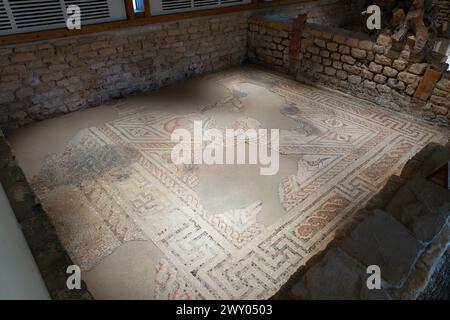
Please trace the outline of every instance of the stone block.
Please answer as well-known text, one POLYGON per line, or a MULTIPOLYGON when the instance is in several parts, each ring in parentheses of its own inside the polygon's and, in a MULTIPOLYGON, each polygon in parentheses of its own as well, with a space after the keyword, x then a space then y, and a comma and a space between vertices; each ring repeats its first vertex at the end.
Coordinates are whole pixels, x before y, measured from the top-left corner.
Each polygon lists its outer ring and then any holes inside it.
POLYGON ((315 55, 318 55, 320 53, 320 49, 316 46, 309 46, 306 50, 311 53, 315 55))
POLYGON ((388 79, 388 83, 386 84, 391 87, 399 90, 402 91, 406 89, 406 86, 404 82, 394 79, 390 78, 392 79, 388 79))
POLYGON ((313 62, 318 63, 322 63, 322 57, 317 55, 313 55, 311 59, 313 62))
POLYGON ((349 73, 349 74, 360 75, 361 71, 362 71, 361 67, 359 67, 355 65, 343 64, 343 69, 349 73))
POLYGON ((437 96, 450 98, 450 93, 439 89, 435 87, 432 94, 437 96))
POLYGON ((322 64, 325 66, 331 66, 332 64, 332 60, 327 58, 323 58, 322 60, 322 64))
POLYGON ((339 44, 345 44, 346 40, 346 37, 344 35, 336 34, 335 34, 333 38, 333 41, 339 44))
POLYGON ((389 58, 383 55, 377 54, 375 57, 375 62, 382 65, 387 66, 391 66, 392 64, 392 59, 389 58))
POLYGON ((449 99, 445 97, 441 97, 436 95, 433 95, 430 100, 431 103, 435 105, 442 106, 449 108, 450 106, 450 101, 449 99))
POLYGON ((425 158, 421 167, 418 171, 417 174, 421 176, 426 178, 432 174, 438 169, 450 161, 450 149, 442 146, 438 144, 425 158))
POLYGON ((375 73, 381 73, 383 69, 383 66, 378 64, 374 62, 371 62, 369 65, 369 70, 375 73))
POLYGON ((343 68, 343 63, 339 61, 333 61, 333 65, 332 63, 333 68, 340 70, 343 68))
POLYGON ((339 48, 339 53, 345 55, 349 55, 350 53, 350 47, 344 45, 340 45, 339 48))
POLYGON ((343 61, 343 62, 348 64, 351 65, 355 64, 356 60, 352 57, 348 55, 342 55, 341 57, 341 61, 343 61))
POLYGON ((325 74, 332 76, 336 75, 336 69, 327 66, 324 70, 325 74))
POLYGON ((401 59, 408 61, 410 61, 411 57, 411 51, 409 47, 406 47, 405 49, 401 51, 400 56, 401 59))
POLYGON ((409 95, 411 96, 414 95, 416 88, 414 86, 410 85, 409 84, 406 88, 405 92, 409 95))
POLYGON ((418 76, 404 71, 398 74, 398 79, 408 84, 411 84, 415 82, 418 78, 418 76))
POLYGON ((389 93, 391 92, 391 88, 389 86, 382 84, 378 84, 377 86, 377 90, 381 93, 389 93))
POLYGON ((349 77, 348 76, 347 72, 346 72, 342 70, 338 70, 336 74, 336 77, 341 80, 345 80, 349 77))
POLYGON ((374 76, 374 74, 370 71, 366 69, 362 69, 361 71, 361 75, 364 79, 373 80, 374 76))
MULTIPOLYGON (((409 180, 395 195, 386 208, 387 211, 391 213, 411 231, 417 239, 426 244, 430 243, 441 231, 447 223, 450 212, 450 190, 445 189, 421 177, 416 176, 409 180)), ((450 154, 448 158, 450 161, 450 154)))
POLYGON ((0 104, 3 104, 13 102, 15 99, 15 97, 13 93, 9 92, 0 92, 0 104))
POLYGON ((352 58, 353 57, 357 59, 365 59, 367 56, 367 52, 365 50, 357 48, 352 48, 351 51, 352 58))
POLYGON ((377 44, 382 46, 385 47, 391 47, 392 45, 392 39, 389 35, 385 34, 380 34, 377 39, 377 44))
POLYGON ((322 37, 327 40, 331 40, 333 38, 333 34, 332 33, 327 31, 323 31, 322 33, 322 37))
POLYGON ((326 48, 326 42, 324 40, 320 39, 315 39, 314 42, 314 44, 321 48, 326 48))
POLYGON ((412 64, 408 69, 408 73, 409 72, 416 75, 422 75, 425 71, 428 66, 428 64, 424 63, 414 63, 416 64, 412 64))
POLYGON ((369 89, 374 90, 376 89, 376 83, 372 81, 366 80, 365 80, 363 84, 364 87, 369 89))
POLYGON ((381 54, 381 55, 385 54, 386 50, 387 49, 383 46, 379 45, 374 45, 373 48, 374 53, 377 54, 381 54))
POLYGON ((291 293, 292 297, 299 299, 328 300, 353 300, 360 299, 381 300, 390 299, 390 297, 384 289, 378 290, 369 290, 366 285, 367 277, 364 266, 353 259, 340 249, 332 246, 319 261, 309 268, 302 279, 291 288, 291 293))
POLYGON ((339 53, 335 52, 331 53, 331 58, 334 60, 340 60, 341 56, 339 53))
POLYGON ((408 62, 402 59, 396 59, 395 61, 394 59, 393 66, 394 68, 399 71, 404 71, 406 68, 408 64, 408 62))
POLYGON ((355 38, 348 38, 346 41, 346 45, 349 47, 353 48, 357 48, 359 44, 359 40, 355 38))
POLYGON ((320 52, 320 54, 321 56, 326 58, 330 57, 330 52, 328 50, 322 49, 320 52))
POLYGON ((314 63, 312 67, 312 70, 315 72, 319 73, 323 72, 324 68, 324 66, 322 64, 318 63, 314 63))
POLYGON ((327 46, 326 46, 329 51, 333 52, 337 52, 338 50, 338 44, 336 43, 331 42, 327 43, 327 46))
POLYGON ((372 41, 368 40, 363 40, 359 42, 359 48, 367 51, 372 51, 373 49, 374 43, 372 41))
POLYGON ((34 92, 34 89, 30 87, 23 87, 16 91, 16 95, 17 99, 24 99, 24 98, 32 96, 34 92))
POLYGON ((434 114, 442 116, 446 116, 448 114, 449 108, 444 106, 442 106, 432 105, 431 109, 434 114))
POLYGON ((343 240, 341 246, 344 251, 364 265, 376 265, 380 267, 382 278, 393 287, 401 287, 407 279, 419 256, 423 249, 423 247, 417 239, 399 222, 388 213, 381 210, 375 210, 373 215, 368 217, 360 222, 351 233, 348 237, 343 240))
POLYGON ((18 53, 13 56, 10 58, 12 63, 19 63, 31 61, 35 60, 36 58, 35 54, 32 52, 25 52, 23 53, 18 53))
POLYGON ((383 73, 384 75, 391 78, 395 78, 397 76, 398 72, 396 69, 386 66, 385 68, 384 66, 383 73))
POLYGON ((436 88, 437 88, 444 91, 449 92, 450 92, 450 79, 444 78, 443 78, 436 84, 436 88))
POLYGON ((0 82, 0 92, 9 91, 14 91, 20 88, 21 86, 21 81, 16 80, 14 81, 0 82))
POLYGON ((348 77, 348 81, 352 84, 357 85, 361 83, 362 79, 360 76, 355 75, 351 75, 349 76, 348 77))
POLYGON ((376 74, 374 77, 374 81, 377 83, 382 84, 386 83, 387 79, 388 78, 380 74, 376 74))

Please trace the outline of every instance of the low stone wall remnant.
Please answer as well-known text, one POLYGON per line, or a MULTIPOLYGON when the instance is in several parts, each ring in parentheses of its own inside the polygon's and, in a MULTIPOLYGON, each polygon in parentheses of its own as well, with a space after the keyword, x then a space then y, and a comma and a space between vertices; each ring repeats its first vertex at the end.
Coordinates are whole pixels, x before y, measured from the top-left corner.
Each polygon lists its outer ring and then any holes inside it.
POLYGON ((35 121, 49 118, 61 114, 101 104, 109 100, 148 90, 155 89, 198 74, 215 71, 242 64, 247 57, 247 17, 249 12, 209 17, 204 17, 176 22, 124 29, 60 39, 0 47, 0 128, 4 130, 13 129, 35 121))

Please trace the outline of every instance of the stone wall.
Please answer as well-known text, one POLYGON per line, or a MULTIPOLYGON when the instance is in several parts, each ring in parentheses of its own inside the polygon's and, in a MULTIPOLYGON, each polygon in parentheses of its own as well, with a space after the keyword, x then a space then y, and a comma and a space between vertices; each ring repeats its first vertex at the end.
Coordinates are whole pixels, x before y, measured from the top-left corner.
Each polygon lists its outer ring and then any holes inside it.
POLYGON ((338 27, 349 25, 353 25, 361 20, 361 1, 333 0, 321 0, 319 1, 313 1, 278 9, 277 8, 276 13, 256 15, 249 19, 248 38, 248 57, 251 62, 262 65, 281 72, 291 73, 292 69, 296 69, 296 61, 291 60, 298 60, 298 51, 291 47, 296 45, 296 33, 300 33, 302 26, 305 21, 300 22, 298 17, 301 17, 309 23, 338 27))
POLYGON ((440 26, 441 30, 442 31, 446 31, 445 34, 450 35, 450 2, 447 0, 433 0, 433 4, 436 8, 437 12, 437 19, 436 23, 439 28, 440 26), (443 29, 445 29, 445 24, 447 24, 447 30, 442 30, 443 29))
POLYGON ((445 115, 449 116, 450 108, 450 74, 446 73, 442 78, 436 85, 433 90, 432 95, 429 101, 424 109, 427 117, 433 119, 438 116, 445 116, 445 115))
POLYGON ((217 70, 241 64, 246 59, 247 31, 247 17, 249 13, 239 13, 226 15, 185 20, 178 22, 126 29, 68 38, 0 47, 0 128, 8 130, 38 120, 100 104, 105 101, 145 90, 158 88, 193 75, 217 70))
POLYGON ((425 63, 416 63, 411 58, 411 49, 414 43, 408 43, 398 50, 392 49, 392 43, 390 37, 381 34, 376 41, 363 34, 353 33, 340 29, 331 29, 321 26, 308 24, 305 28, 302 38, 299 72, 297 76, 298 80, 317 82, 322 84, 373 102, 397 111, 414 114, 447 126, 450 122, 450 114, 447 108, 427 108, 426 104, 434 85, 435 78, 440 76, 425 63))
POLYGON ((254 16, 249 19, 248 36, 248 57, 250 61, 276 70, 282 72, 288 72, 289 68, 289 49, 292 36, 292 26, 293 18, 283 18, 268 16, 254 16))

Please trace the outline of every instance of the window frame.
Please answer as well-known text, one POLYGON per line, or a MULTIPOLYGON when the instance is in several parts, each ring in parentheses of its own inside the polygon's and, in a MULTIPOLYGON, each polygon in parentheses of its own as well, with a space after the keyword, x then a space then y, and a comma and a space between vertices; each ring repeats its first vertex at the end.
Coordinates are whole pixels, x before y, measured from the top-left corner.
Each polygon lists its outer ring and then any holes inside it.
POLYGON ((202 17, 247 11, 251 11, 264 8, 272 8, 282 6, 286 6, 308 2, 312 0, 274 0, 269 2, 262 0, 252 0, 252 3, 233 6, 216 8, 167 14, 165 15, 152 15, 151 12, 149 2, 145 1, 145 12, 135 13, 133 7, 131 0, 124 0, 128 19, 102 23, 85 25, 80 29, 69 30, 66 28, 62 28, 9 35, 0 36, 0 46, 36 41, 68 37, 111 30, 142 26, 152 24, 171 22, 198 17, 202 17))

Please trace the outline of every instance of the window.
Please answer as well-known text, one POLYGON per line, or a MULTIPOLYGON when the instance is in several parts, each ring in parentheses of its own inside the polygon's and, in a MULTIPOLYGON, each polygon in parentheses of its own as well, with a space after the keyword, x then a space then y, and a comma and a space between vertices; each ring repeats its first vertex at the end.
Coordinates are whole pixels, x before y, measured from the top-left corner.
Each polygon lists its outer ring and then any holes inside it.
POLYGON ((60 28, 66 27, 66 8, 72 5, 79 5, 81 12, 81 21, 82 25, 99 23, 126 19, 126 12, 123 0, 0 0, 0 35, 6 35, 60 28))
POLYGON ((135 13, 140 13, 145 12, 145 5, 144 0, 133 0, 133 9, 135 13))
POLYGON ((152 15, 158 15, 174 13, 181 12, 193 11, 223 7, 233 6, 251 3, 251 0, 149 0, 151 5, 151 11, 152 15))

